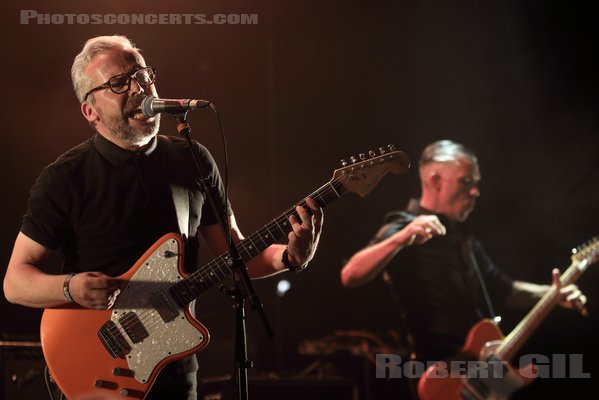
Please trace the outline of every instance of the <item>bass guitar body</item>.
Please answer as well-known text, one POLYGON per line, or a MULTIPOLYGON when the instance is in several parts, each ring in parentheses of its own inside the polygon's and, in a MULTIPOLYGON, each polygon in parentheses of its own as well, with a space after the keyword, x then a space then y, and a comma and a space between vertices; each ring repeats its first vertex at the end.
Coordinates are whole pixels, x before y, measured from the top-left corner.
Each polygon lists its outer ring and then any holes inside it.
POLYGON ((482 320, 473 326, 469 332, 461 354, 452 361, 442 362, 434 364, 425 371, 418 383, 418 392, 421 400, 427 400, 506 399, 518 389, 534 381, 534 365, 528 365, 519 370, 512 368, 507 362, 493 358, 493 353, 504 337, 497 325, 490 320, 482 320))

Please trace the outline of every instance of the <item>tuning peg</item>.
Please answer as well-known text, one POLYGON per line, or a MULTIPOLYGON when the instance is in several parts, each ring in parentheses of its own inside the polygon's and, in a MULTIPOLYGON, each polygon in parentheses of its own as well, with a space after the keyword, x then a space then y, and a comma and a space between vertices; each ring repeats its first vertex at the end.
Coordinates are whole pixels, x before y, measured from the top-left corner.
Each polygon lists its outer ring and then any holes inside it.
POLYGON ((385 148, 381 147, 379 147, 379 153, 382 155, 384 155, 386 152, 385 148))
POLYGON ((357 158, 354 156, 350 156, 350 159, 351 163, 355 163, 357 162, 357 158))
POLYGON ((368 153, 371 158, 374 158, 376 155, 377 154, 373 151, 371 149, 368 153))
POLYGON ((393 152, 394 150, 395 152, 395 146, 393 144, 389 144, 387 147, 389 151, 393 152))
POLYGON ((366 155, 364 153, 360 153, 359 156, 359 157, 362 161, 366 160, 366 155))
POLYGON ((348 165, 348 163, 345 159, 341 159, 340 162, 341 166, 344 167, 348 165))

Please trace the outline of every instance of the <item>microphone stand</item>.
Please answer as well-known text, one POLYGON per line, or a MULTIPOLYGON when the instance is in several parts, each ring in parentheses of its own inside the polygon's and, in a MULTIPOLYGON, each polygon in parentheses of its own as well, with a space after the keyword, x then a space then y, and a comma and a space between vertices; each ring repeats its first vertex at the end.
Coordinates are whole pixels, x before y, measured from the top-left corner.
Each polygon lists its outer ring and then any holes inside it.
POLYGON ((177 130, 186 140, 193 157, 194 165, 199 178, 200 189, 206 194, 206 198, 216 216, 223 233, 229 244, 229 254, 228 265, 232 269, 234 277, 234 289, 225 291, 234 299, 235 323, 235 364, 234 385, 235 399, 248 400, 248 384, 247 369, 253 367, 253 363, 247 357, 247 335, 245 321, 245 300, 249 299, 251 306, 259 315, 269 338, 273 338, 273 331, 264 311, 260 300, 251 281, 244 261, 240 256, 230 234, 226 203, 224 214, 217 206, 212 192, 207 184, 208 178, 201 161, 197 147, 193 145, 190 135, 191 129, 186 119, 187 111, 176 115, 177 130))

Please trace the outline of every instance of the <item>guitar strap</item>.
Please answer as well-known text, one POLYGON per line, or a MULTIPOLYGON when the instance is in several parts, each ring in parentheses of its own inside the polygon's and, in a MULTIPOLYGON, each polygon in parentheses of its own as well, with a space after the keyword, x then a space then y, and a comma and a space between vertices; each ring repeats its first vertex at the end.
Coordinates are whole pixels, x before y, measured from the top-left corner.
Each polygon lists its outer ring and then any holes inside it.
POLYGON ((481 290, 484 301, 488 309, 490 315, 492 319, 496 319, 496 314, 493 307, 486 285, 479 267, 478 262, 474 254, 474 250, 472 244, 472 238, 469 236, 461 236, 461 244, 463 257, 466 263, 470 265, 476 276, 481 290))
POLYGON ((190 209, 189 193, 188 189, 175 184, 169 183, 176 212, 177 216, 178 223, 181 234, 186 241, 189 236, 189 207, 190 209))
POLYGON ((167 178, 175 209, 180 232, 185 242, 186 242, 189 237, 190 223, 190 191, 183 185, 175 183, 177 182, 170 175, 174 173, 171 167, 181 160, 180 159, 181 155, 176 153, 175 148, 168 138, 163 136, 158 136, 159 140, 163 143, 162 148, 163 150, 165 166, 167 171, 167 178))
MULTIPOLYGON (((187 253, 191 250, 195 252, 197 249, 196 245, 197 240, 188 243, 190 228, 190 201, 191 192, 185 185, 175 183, 179 180, 173 179, 173 174, 177 173, 172 168, 172 166, 182 162, 180 154, 175 151, 175 147, 168 137, 158 136, 159 140, 163 142, 164 156, 163 161, 169 165, 164 165, 167 174, 167 178, 172 197, 173 202, 176 213, 178 224, 181 235, 186 244, 185 251, 187 253)), ((189 309, 192 315, 196 317, 196 300, 194 299, 190 304, 189 309)), ((186 259, 189 259, 189 254, 186 255, 186 259)))

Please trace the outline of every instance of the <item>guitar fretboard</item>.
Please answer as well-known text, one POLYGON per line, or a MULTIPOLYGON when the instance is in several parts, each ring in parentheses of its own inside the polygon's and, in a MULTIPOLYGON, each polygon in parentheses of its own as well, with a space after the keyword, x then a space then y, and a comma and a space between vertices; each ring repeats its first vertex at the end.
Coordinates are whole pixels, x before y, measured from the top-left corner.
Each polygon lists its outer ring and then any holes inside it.
MULTIPOLYGON (((227 252, 216 258, 209 263, 203 266, 183 280, 172 286, 170 290, 177 303, 182 306, 189 303, 220 282, 231 273, 231 254, 227 252)), ((246 262, 252 259, 271 245, 284 238, 292 229, 289 218, 292 214, 299 218, 294 207, 291 207, 255 233, 238 243, 236 248, 241 258, 246 262)), ((324 185, 310 195, 321 207, 325 207, 344 194, 344 189, 341 180, 334 180, 324 185)), ((303 199, 298 205, 308 208, 306 203, 303 199)))
MULTIPOLYGON (((530 336, 558 302, 560 293, 558 287, 552 286, 549 290, 539 301, 526 316, 510 333, 497 348, 495 354, 501 360, 511 360, 530 336)), ((573 262, 565 272, 560 277, 561 286, 566 286, 575 283, 585 270, 589 263, 588 259, 580 262, 573 262)))

